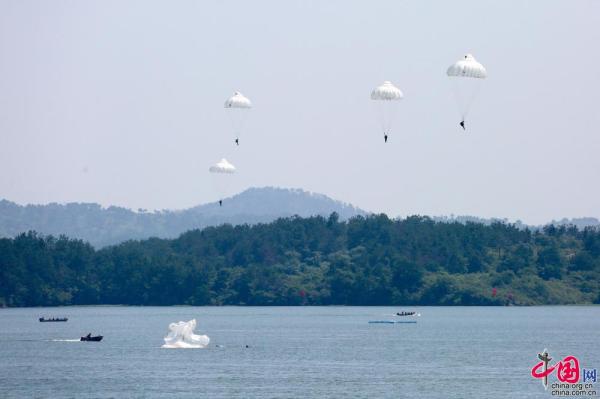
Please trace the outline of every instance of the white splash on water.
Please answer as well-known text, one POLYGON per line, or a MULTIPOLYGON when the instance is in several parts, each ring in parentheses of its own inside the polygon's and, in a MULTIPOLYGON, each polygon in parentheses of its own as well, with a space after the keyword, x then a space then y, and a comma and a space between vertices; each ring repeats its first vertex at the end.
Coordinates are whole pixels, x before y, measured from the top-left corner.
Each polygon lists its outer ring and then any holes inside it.
POLYGON ((168 326, 170 331, 164 339, 165 343, 161 348, 204 348, 209 345, 210 338, 206 335, 197 335, 193 333, 196 327, 196 320, 193 319, 187 322, 181 321, 177 323, 172 323, 168 326))

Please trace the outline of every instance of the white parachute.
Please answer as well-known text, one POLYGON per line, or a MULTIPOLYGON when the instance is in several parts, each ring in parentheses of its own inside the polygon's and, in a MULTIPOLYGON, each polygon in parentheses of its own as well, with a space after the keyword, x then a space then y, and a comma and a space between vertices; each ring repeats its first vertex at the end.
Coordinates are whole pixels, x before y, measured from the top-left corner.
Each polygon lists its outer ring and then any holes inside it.
POLYGON ((471 54, 466 54, 464 58, 451 65, 447 70, 447 74, 453 85, 453 89, 461 119, 461 125, 464 130, 464 121, 480 89, 482 81, 487 77, 487 72, 483 65, 478 62, 471 54))
POLYGON ((161 347, 166 348, 205 348, 210 343, 210 338, 206 335, 197 335, 193 333, 196 327, 196 320, 193 319, 187 322, 181 321, 177 323, 171 323, 169 326, 169 333, 164 339, 165 344, 161 347))
POLYGON ((395 86, 389 81, 385 81, 383 84, 375 88, 371 93, 371 99, 374 103, 385 139, 387 140, 387 136, 390 134, 396 113, 399 101, 403 98, 403 94, 400 89, 395 86))
POLYGON ((236 91, 233 95, 225 101, 224 108, 230 120, 235 140, 235 143, 239 145, 239 140, 245 125, 249 112, 252 107, 251 101, 241 93, 236 91))
POLYGON ((219 162, 213 165, 209 168, 209 172, 214 173, 218 173, 231 174, 235 173, 236 169, 235 166, 230 163, 224 158, 222 158, 219 162))
POLYGON ((211 180, 214 188, 219 196, 219 203, 221 206, 223 198, 227 195, 235 176, 236 170, 235 166, 229 162, 223 157, 220 161, 213 165, 209 167, 209 172, 211 176, 211 180))

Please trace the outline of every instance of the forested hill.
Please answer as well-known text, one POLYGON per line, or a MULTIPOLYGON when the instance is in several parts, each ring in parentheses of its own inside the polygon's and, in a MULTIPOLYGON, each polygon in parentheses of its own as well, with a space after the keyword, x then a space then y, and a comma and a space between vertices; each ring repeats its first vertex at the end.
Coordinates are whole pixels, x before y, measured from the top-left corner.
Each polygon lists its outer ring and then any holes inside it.
POLYGON ((351 205, 330 198, 324 195, 312 193, 297 189, 288 189, 265 187, 249 189, 231 198, 227 198, 221 208, 216 202, 178 211, 147 212, 143 210, 133 211, 125 208, 113 206, 106 208, 94 203, 81 203, 34 205, 21 206, 12 202, 4 200, 0 201, 0 237, 13 237, 20 233, 33 230, 42 234, 63 235, 84 240, 96 247, 110 245, 133 239, 143 239, 151 237, 174 238, 188 230, 227 223, 234 224, 269 222, 281 217, 297 215, 304 217, 319 215, 327 216, 333 212, 338 213, 342 219, 367 213, 351 205))
POLYGON ((343 222, 333 213, 330 217, 286 218, 267 224, 211 227, 187 232, 176 239, 152 239, 128 242, 98 250, 80 240, 39 236, 34 233, 22 234, 12 239, 0 239, 0 303, 6 306, 25 306, 78 304, 205 305, 209 304, 284 305, 324 305, 335 304, 358 305, 473 305, 599 303, 600 299, 600 231, 591 228, 583 229, 548 226, 542 231, 533 232, 505 224, 441 223, 422 216, 393 221, 384 215, 360 216, 343 222))

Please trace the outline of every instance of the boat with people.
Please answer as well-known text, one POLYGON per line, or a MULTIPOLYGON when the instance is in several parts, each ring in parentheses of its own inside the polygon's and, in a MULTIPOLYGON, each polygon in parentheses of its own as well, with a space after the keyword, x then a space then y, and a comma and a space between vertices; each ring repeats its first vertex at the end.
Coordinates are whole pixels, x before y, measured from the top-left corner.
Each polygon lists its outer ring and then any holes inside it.
POLYGON ((89 334, 80 338, 80 341, 93 342, 98 342, 102 340, 103 338, 103 336, 102 335, 96 336, 92 336, 91 333, 87 333, 89 334))
POLYGON ((57 317, 50 318, 40 317, 39 320, 39 322, 67 322, 68 320, 69 319, 65 317, 59 318, 55 318, 57 317))
POLYGON ((403 312, 398 312, 397 311, 396 316, 412 316, 416 315, 417 312, 413 311, 401 311, 403 312))

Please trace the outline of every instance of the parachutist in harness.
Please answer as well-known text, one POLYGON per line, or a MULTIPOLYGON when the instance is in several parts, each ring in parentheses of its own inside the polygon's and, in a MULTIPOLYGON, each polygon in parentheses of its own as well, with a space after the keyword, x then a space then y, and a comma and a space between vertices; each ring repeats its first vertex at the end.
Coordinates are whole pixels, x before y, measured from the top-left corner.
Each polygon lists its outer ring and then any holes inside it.
POLYGON ((466 130, 465 125, 465 124, 464 120, 460 122, 460 126, 464 129, 462 130, 466 130))
POLYGON ((384 133, 384 142, 387 143, 388 137, 388 135, 384 133))
POLYGON ((236 145, 240 146, 239 145, 239 138, 236 138, 235 141, 236 145))
POLYGON ((219 206, 222 206, 222 200, 219 200, 219 206))

